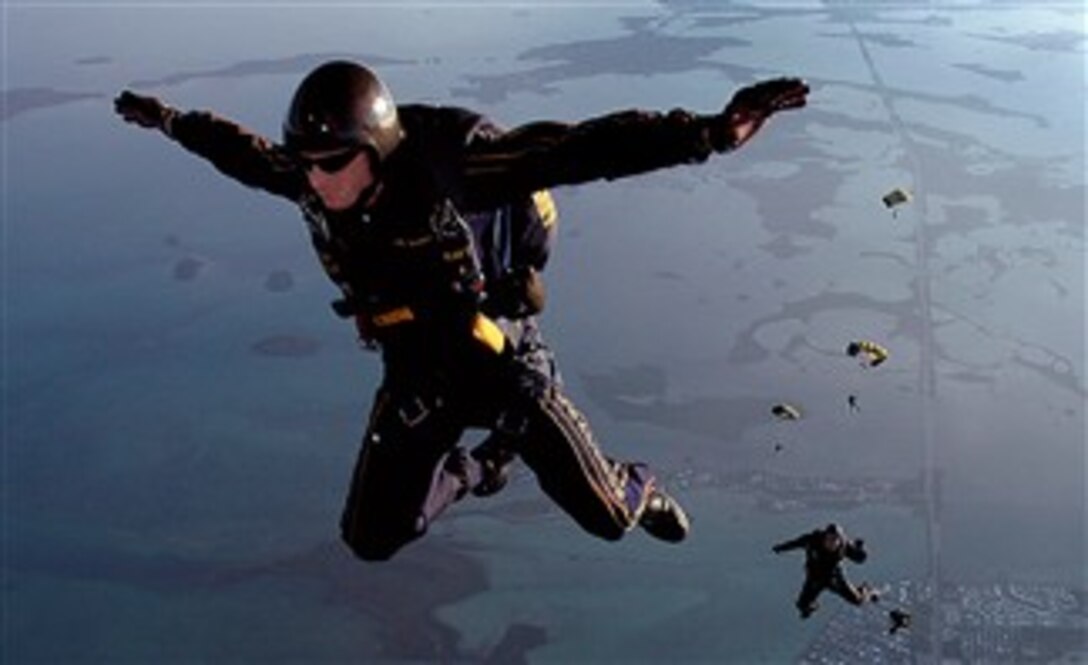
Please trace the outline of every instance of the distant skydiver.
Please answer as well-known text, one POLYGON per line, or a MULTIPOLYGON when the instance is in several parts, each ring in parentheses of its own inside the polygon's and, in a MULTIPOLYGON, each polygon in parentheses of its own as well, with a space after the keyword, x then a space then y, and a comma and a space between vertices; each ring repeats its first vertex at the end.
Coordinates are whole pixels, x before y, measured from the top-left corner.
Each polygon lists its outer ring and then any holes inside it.
POLYGON ((518 454, 533 471, 543 491, 588 532, 608 540, 618 539, 638 524, 655 538, 676 543, 686 537, 689 519, 644 464, 614 461, 601 453, 585 418, 562 392, 532 320, 519 305, 539 298, 539 282, 525 266, 487 276, 497 243, 471 220, 510 211, 549 187, 624 177, 675 165, 699 163, 745 144, 775 112, 804 107, 809 89, 800 79, 768 80, 739 90, 721 113, 622 111, 574 124, 543 121, 503 131, 475 112, 458 108, 395 104, 386 87, 370 69, 352 62, 334 60, 308 73, 294 94, 284 125, 281 145, 209 112, 181 112, 154 98, 124 90, 115 101, 116 110, 127 122, 159 130, 237 181, 282 197, 300 207, 321 263, 342 294, 335 309, 354 320, 362 340, 381 349, 385 375, 374 402, 341 522, 342 536, 355 554, 365 560, 384 560, 421 535, 444 509, 470 492, 488 493, 501 486, 505 467, 518 454), (492 443, 469 454, 457 445, 467 427, 489 429, 492 443), (495 301, 501 293, 516 293, 513 311, 495 301))
POLYGON ((796 601, 796 605, 802 619, 806 619, 818 608, 817 597, 825 590, 830 590, 855 606, 868 602, 876 602, 880 596, 866 583, 855 586, 847 580, 842 569, 842 562, 847 559, 860 564, 866 560, 867 554, 862 539, 848 540, 846 534, 838 524, 832 522, 823 529, 818 529, 773 546, 773 553, 780 554, 791 550, 803 548, 805 552, 805 581, 796 601))
POLYGON ((900 609, 892 609, 889 613, 889 635, 893 635, 902 629, 910 629, 912 621, 912 615, 904 610, 900 609))

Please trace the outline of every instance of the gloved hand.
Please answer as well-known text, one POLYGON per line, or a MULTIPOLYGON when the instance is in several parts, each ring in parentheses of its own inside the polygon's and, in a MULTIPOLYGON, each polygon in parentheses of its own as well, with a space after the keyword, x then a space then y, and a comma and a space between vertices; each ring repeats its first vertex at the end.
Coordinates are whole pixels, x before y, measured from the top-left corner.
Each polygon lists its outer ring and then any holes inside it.
POLYGON ((722 114, 724 125, 716 148, 721 150, 738 148, 749 140, 770 116, 779 111, 800 108, 805 106, 810 88, 804 81, 798 78, 778 78, 760 82, 742 89, 737 92, 726 106, 722 114))
POLYGON ((156 97, 139 95, 125 89, 114 101, 115 110, 125 121, 145 128, 162 129, 171 109, 156 97))
POLYGON ((781 554, 784 550, 784 548, 779 545, 776 545, 771 548, 773 553, 777 554, 781 554))
POLYGON ((543 310, 546 299, 546 289, 541 275, 531 267, 525 266, 506 272, 487 287, 488 295, 483 305, 483 309, 488 315, 515 319, 538 314, 543 310))
POLYGON ((865 548, 865 540, 858 538, 853 541, 854 554, 851 558, 858 563, 862 563, 866 561, 868 557, 868 553, 865 548))

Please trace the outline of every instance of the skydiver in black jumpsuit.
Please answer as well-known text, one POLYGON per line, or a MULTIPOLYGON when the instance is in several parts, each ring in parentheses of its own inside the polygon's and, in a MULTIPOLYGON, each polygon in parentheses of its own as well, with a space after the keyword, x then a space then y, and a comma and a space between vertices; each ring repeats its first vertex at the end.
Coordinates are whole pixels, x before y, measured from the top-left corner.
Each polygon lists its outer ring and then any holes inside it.
POLYGON ((790 540, 775 545, 771 548, 776 554, 803 548, 805 552, 805 582, 795 604, 802 619, 807 619, 818 608, 817 597, 825 590, 829 590, 853 605, 861 605, 866 602, 875 602, 879 596, 865 583, 855 586, 847 580, 842 568, 843 561, 847 559, 856 563, 863 563, 868 556, 862 539, 849 540, 839 524, 832 523, 821 529, 815 530, 790 540))
POLYGON ((688 518, 644 464, 616 461, 602 454, 585 420, 541 362, 535 326, 507 325, 519 319, 494 304, 503 291, 524 292, 531 302, 537 285, 530 271, 486 279, 480 238, 467 220, 515 207, 549 187, 627 176, 677 164, 696 163, 744 144, 774 112, 804 106, 809 88, 799 79, 775 79, 741 89, 721 113, 624 111, 579 123, 535 122, 503 132, 477 113, 459 108, 397 104, 372 70, 354 62, 332 61, 312 70, 297 88, 283 125, 283 143, 277 144, 209 112, 181 112, 155 98, 124 91, 114 102, 124 120, 161 131, 232 178, 294 202, 301 209, 322 266, 342 292, 336 311, 354 319, 361 339, 381 350, 384 368, 341 522, 343 540, 363 560, 384 560, 422 534, 442 510, 469 492, 488 493, 514 452, 531 468, 544 492, 591 534, 613 541, 637 525, 659 539, 679 543, 689 531, 688 518), (456 445, 468 427, 489 429, 497 443, 472 456, 456 445))

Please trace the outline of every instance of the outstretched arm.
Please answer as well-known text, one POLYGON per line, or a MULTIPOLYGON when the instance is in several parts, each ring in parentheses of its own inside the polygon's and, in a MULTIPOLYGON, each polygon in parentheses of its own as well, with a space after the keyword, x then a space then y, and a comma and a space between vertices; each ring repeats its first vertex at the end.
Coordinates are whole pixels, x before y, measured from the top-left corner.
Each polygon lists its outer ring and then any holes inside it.
POLYGON ((847 543, 844 550, 844 556, 854 562, 859 564, 864 562, 867 558, 868 554, 863 539, 858 538, 847 543))
POLYGON ((190 151, 206 159, 222 173, 248 186, 255 187, 296 201, 304 191, 305 179, 302 172, 283 150, 267 139, 253 133, 237 124, 208 112, 182 112, 167 105, 155 97, 141 95, 125 90, 114 100, 115 110, 125 121, 148 129, 158 129, 190 151))
POLYGON ((796 538, 782 542, 773 546, 772 550, 775 554, 801 548, 807 545, 812 536, 811 534, 805 534, 796 538))
POLYGON ((712 153, 733 150, 747 143, 774 113, 805 106, 809 87, 799 78, 780 78, 755 84, 738 91, 720 114, 700 115, 677 109, 666 114, 635 110, 615 113, 579 123, 539 122, 528 124, 500 135, 479 140, 470 145, 464 168, 469 191, 484 199, 490 196, 508 197, 514 192, 529 192, 556 185, 581 183, 603 178, 614 179, 680 164, 704 162, 712 153))

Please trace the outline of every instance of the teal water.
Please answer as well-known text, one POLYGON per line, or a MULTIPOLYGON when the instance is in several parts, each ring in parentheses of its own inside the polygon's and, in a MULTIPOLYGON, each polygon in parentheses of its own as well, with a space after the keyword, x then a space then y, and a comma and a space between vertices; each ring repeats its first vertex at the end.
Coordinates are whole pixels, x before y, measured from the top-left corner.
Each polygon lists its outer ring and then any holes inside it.
POLYGON ((1076 3, 1035 7, 962 3, 893 8, 663 2, 611 6, 565 3, 305 9, 264 5, 134 8, 89 3, 59 6, 5 5, 5 115, 3 121, 3 662, 87 662, 790 662, 819 634, 831 612, 801 624, 791 608, 801 575, 799 558, 771 556, 770 544, 835 518, 866 539, 875 555, 850 576, 888 582, 928 577, 932 527, 940 534, 939 567, 948 582, 1034 581, 1085 589, 1084 14, 1076 3), (113 117, 109 97, 130 85, 186 108, 214 108, 274 137, 293 85, 317 61, 342 54, 377 62, 399 99, 473 105, 509 124, 541 117, 575 119, 625 107, 718 109, 731 90, 756 78, 798 73, 814 85, 810 109, 776 120, 742 153, 633 180, 557 190, 563 228, 549 275, 551 306, 543 319, 570 388, 610 454, 651 461, 688 507, 696 528, 689 542, 672 548, 635 533, 619 544, 594 542, 548 504, 525 473, 499 498, 458 504, 425 539, 382 567, 357 564, 336 541, 337 519, 379 367, 326 306, 335 293, 317 268, 296 211, 224 179, 160 137, 124 126, 113 117), (766 509, 762 490, 734 481, 752 472, 813 481, 934 479, 935 527, 918 500, 869 500, 848 508, 766 509), (886 366, 864 371, 841 352, 857 336, 879 339, 893 350, 886 366), (917 187, 915 201, 892 216, 879 197, 894 186, 917 187), (768 406, 784 399, 804 408, 801 422, 773 423, 768 406), (847 393, 859 395, 860 414, 845 408, 847 393))

